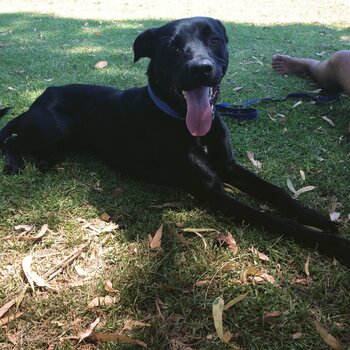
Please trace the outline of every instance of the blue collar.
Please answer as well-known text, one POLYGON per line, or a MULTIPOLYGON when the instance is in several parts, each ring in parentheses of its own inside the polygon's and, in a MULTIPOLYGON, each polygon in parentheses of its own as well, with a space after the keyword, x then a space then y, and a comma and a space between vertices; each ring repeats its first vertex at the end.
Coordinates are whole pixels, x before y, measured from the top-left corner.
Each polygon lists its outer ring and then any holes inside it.
POLYGON ((152 100, 157 107, 170 116, 177 119, 181 120, 185 120, 185 117, 182 115, 178 113, 166 103, 157 96, 149 85, 148 86, 148 92, 152 100))

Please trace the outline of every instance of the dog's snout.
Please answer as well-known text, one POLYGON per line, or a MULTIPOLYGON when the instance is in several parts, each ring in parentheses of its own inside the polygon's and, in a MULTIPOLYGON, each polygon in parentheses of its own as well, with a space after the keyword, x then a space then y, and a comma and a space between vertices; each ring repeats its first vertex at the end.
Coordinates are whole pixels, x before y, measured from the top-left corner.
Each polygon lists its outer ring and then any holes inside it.
POLYGON ((191 62, 190 67, 190 71, 194 73, 202 75, 207 76, 211 74, 214 68, 214 64, 212 60, 206 58, 204 59, 196 60, 191 62))

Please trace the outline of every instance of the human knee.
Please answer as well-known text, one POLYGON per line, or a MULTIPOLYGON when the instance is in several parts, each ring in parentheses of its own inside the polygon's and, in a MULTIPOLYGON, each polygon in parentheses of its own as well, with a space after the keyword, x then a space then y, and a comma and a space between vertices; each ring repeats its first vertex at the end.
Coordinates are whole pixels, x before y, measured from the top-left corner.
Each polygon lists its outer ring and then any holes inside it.
POLYGON ((350 65, 350 50, 341 50, 332 55, 329 59, 328 62, 329 67, 334 70, 337 70, 343 67, 348 66, 350 65))

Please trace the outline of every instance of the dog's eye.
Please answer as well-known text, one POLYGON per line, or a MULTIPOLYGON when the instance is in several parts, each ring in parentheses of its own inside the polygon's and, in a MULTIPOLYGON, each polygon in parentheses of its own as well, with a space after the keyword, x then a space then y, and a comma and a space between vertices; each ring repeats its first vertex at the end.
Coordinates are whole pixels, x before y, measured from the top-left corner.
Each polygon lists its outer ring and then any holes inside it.
POLYGON ((214 45, 218 44, 220 41, 221 40, 217 37, 213 37, 211 40, 211 44, 214 45))

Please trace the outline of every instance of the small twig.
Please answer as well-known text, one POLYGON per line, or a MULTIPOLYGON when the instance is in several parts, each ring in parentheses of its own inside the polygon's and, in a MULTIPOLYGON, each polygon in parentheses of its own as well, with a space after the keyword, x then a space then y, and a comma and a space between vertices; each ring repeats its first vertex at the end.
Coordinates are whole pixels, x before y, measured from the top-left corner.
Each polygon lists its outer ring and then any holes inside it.
POLYGON ((79 248, 69 256, 63 260, 58 264, 47 271, 44 275, 45 278, 48 278, 48 280, 51 280, 56 277, 56 275, 63 271, 64 268, 66 267, 79 256, 82 252, 90 243, 85 244, 79 248))

